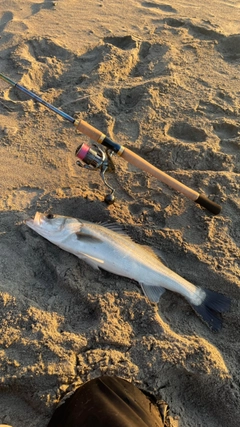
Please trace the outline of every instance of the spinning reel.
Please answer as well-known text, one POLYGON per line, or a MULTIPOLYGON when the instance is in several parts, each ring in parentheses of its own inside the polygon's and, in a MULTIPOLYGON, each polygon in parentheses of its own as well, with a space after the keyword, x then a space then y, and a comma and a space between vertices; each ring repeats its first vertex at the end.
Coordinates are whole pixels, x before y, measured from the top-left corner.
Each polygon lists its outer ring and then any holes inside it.
POLYGON ((106 195, 104 200, 108 204, 113 204, 115 200, 114 192, 115 190, 111 186, 106 180, 105 175, 106 172, 115 172, 115 167, 112 160, 113 151, 109 149, 105 151, 101 149, 98 145, 93 143, 91 147, 84 143, 82 143, 76 150, 75 154, 79 160, 75 163, 79 166, 89 170, 100 170, 100 175, 104 183, 111 191, 111 193, 106 195))

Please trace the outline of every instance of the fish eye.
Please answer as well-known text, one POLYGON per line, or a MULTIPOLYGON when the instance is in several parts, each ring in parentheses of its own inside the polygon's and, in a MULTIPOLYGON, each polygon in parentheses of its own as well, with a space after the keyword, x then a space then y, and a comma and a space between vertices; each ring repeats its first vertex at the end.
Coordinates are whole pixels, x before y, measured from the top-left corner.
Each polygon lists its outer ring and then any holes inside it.
POLYGON ((49 212, 46 216, 47 219, 53 219, 54 217, 54 215, 50 213, 49 212))

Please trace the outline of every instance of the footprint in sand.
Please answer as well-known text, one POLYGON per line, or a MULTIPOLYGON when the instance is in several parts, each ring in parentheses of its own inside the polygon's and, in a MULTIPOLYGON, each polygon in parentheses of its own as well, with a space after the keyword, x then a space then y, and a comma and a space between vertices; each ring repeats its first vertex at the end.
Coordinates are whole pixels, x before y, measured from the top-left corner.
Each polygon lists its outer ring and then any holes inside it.
POLYGON ((234 112, 233 108, 230 106, 228 106, 220 105, 220 103, 213 101, 208 101, 200 100, 198 105, 197 110, 204 112, 205 114, 212 115, 220 115, 233 114, 234 112))
POLYGON ((228 36, 225 36, 217 31, 211 23, 204 25, 198 25, 192 22, 184 22, 183 20, 171 18, 166 18, 164 21, 166 24, 172 27, 179 27, 184 26, 188 28, 189 34, 198 39, 204 39, 217 41, 216 48, 222 55, 224 60, 229 62, 236 61, 240 61, 240 35, 236 34, 228 36))
POLYGON ((5 30, 6 33, 21 33, 28 30, 28 26, 22 21, 15 19, 13 13, 9 11, 5 12, 0 20, 0 31, 1 33, 5 30))
POLYGON ((231 139, 239 136, 239 127, 232 123, 231 122, 223 121, 224 122, 219 122, 213 123, 213 127, 215 132, 219 137, 221 139, 231 139))
POLYGON ((142 3, 142 6, 148 8, 159 9, 164 12, 173 13, 178 13, 176 12, 178 11, 171 6, 166 4, 160 4, 158 3, 145 1, 145 2, 142 3))
POLYGON ((240 128, 232 122, 223 121, 221 122, 217 122, 213 123, 213 127, 214 131, 216 134, 220 139, 220 144, 222 151, 223 151, 228 154, 236 156, 235 165, 235 169, 233 170, 237 173, 239 173, 239 155, 240 141, 239 143, 240 128))
POLYGON ((168 59, 166 59, 166 55, 169 51, 169 47, 160 43, 155 43, 151 44, 148 42, 142 42, 139 48, 138 56, 138 60, 132 70, 130 75, 133 77, 145 76, 147 78, 169 73, 168 66, 168 59))
POLYGON ((33 15, 37 14, 40 10, 45 9, 49 9, 54 8, 55 5, 53 1, 45 0, 43 3, 35 4, 32 6, 31 7, 32 11, 32 15, 33 15))
POLYGON ((188 142, 202 142, 206 141, 207 137, 207 135, 204 129, 198 128, 186 122, 176 122, 167 127, 166 131, 169 136, 188 142))
POLYGON ((115 135, 118 135, 119 133, 121 138, 121 134, 126 134, 128 135, 128 141, 130 141, 135 142, 139 136, 140 131, 139 130, 139 123, 137 120, 129 119, 130 120, 125 120, 123 123, 123 120, 116 120, 113 131, 115 135))
POLYGON ((239 61, 240 59, 240 34, 235 34, 237 35, 232 35, 221 39, 217 47, 217 50, 222 54, 224 59, 229 62, 235 61, 239 61))
POLYGON ((206 25, 198 25, 190 22, 188 25, 189 33, 191 35, 198 39, 217 40, 221 40, 222 36, 222 34, 217 31, 213 28, 211 24, 204 26, 206 25))
POLYGON ((164 23, 171 27, 176 28, 183 27, 183 26, 188 29, 189 34, 197 39, 204 39, 216 41, 219 41, 220 45, 222 40, 225 37, 215 29, 211 22, 202 25, 198 25, 188 20, 184 20, 170 17, 164 19, 164 23))
POLYGON ((104 38, 104 42, 107 43, 111 44, 114 46, 123 50, 128 50, 136 48, 138 46, 138 42, 131 36, 125 36, 123 37, 108 37, 104 38))
POLYGON ((158 187, 158 191, 153 193, 153 191, 151 194, 154 199, 154 205, 148 204, 150 205, 143 205, 142 203, 132 202, 129 203, 129 212, 138 219, 140 219, 144 220, 148 222, 148 224, 154 224, 154 227, 160 228, 164 228, 166 226, 166 222, 165 213, 163 208, 162 199, 159 195, 159 189, 158 187))
MULTIPOLYGON (((55 57, 59 59, 57 60, 62 60, 66 61, 72 58, 72 53, 67 49, 62 47, 51 40, 47 38, 43 38, 39 37, 41 38, 34 38, 26 42, 25 47, 25 51, 35 59, 39 61, 43 60, 43 62, 44 62, 43 58, 52 57, 50 58, 55 57)), ((20 55, 21 55, 25 52, 20 51, 20 55)))
POLYGON ((146 91, 146 88, 142 85, 139 86, 131 88, 126 88, 128 89, 122 88, 121 90, 117 102, 118 100, 118 109, 121 110, 126 111, 126 109, 129 111, 133 109, 142 101, 146 91))
POLYGON ((169 26, 174 28, 178 28, 184 26, 185 23, 182 20, 173 18, 166 18, 165 20, 164 18, 164 23, 165 23, 169 26))
POLYGON ((13 19, 13 13, 9 11, 5 12, 0 20, 0 32, 2 32, 8 23, 9 22, 13 19))
MULTIPOLYGON (((29 82, 33 81, 36 82, 44 82, 36 91, 41 90, 46 90, 50 87, 54 87, 56 88, 62 85, 59 78, 62 74, 63 64, 68 62, 70 59, 74 59, 74 55, 70 52, 68 50, 47 38, 33 38, 24 42, 19 44, 11 53, 11 59, 15 68, 22 71, 23 76, 21 82, 23 86, 29 87, 29 82)), ((29 99, 29 97, 13 89, 10 92, 11 96, 11 100, 24 100, 29 99)))

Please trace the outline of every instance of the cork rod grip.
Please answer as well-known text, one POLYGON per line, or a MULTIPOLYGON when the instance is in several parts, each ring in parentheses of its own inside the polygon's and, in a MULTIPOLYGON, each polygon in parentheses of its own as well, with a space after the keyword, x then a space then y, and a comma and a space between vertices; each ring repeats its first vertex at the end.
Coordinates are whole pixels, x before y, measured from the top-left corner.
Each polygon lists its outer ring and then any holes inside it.
POLYGON ((148 173, 174 189, 179 192, 185 195, 186 197, 207 209, 214 214, 220 213, 221 207, 216 203, 212 201, 205 196, 200 194, 196 191, 188 187, 152 165, 148 162, 139 156, 128 149, 124 147, 123 153, 122 153, 121 157, 131 164, 148 173))
POLYGON ((142 158, 125 147, 123 153, 121 157, 133 165, 146 172, 163 182, 177 191, 187 195, 185 196, 194 201, 199 197, 199 193, 191 189, 162 171, 158 169, 142 158))
POLYGON ((78 130, 89 137, 91 139, 97 142, 101 143, 105 136, 102 132, 92 126, 85 121, 83 120, 79 120, 81 121, 75 121, 74 124, 75 125, 77 130, 78 130))

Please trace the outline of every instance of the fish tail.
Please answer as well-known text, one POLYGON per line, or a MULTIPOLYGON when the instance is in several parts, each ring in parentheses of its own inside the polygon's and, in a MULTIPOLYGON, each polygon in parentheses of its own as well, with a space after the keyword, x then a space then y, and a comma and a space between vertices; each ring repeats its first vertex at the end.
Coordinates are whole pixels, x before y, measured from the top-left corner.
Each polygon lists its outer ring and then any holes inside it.
POLYGON ((204 299, 200 305, 196 305, 192 303, 191 304, 194 310, 204 323, 206 323, 213 332, 218 332, 222 328, 222 324, 221 313, 228 311, 230 307, 230 299, 224 295, 207 289, 203 289, 206 295, 204 299))

